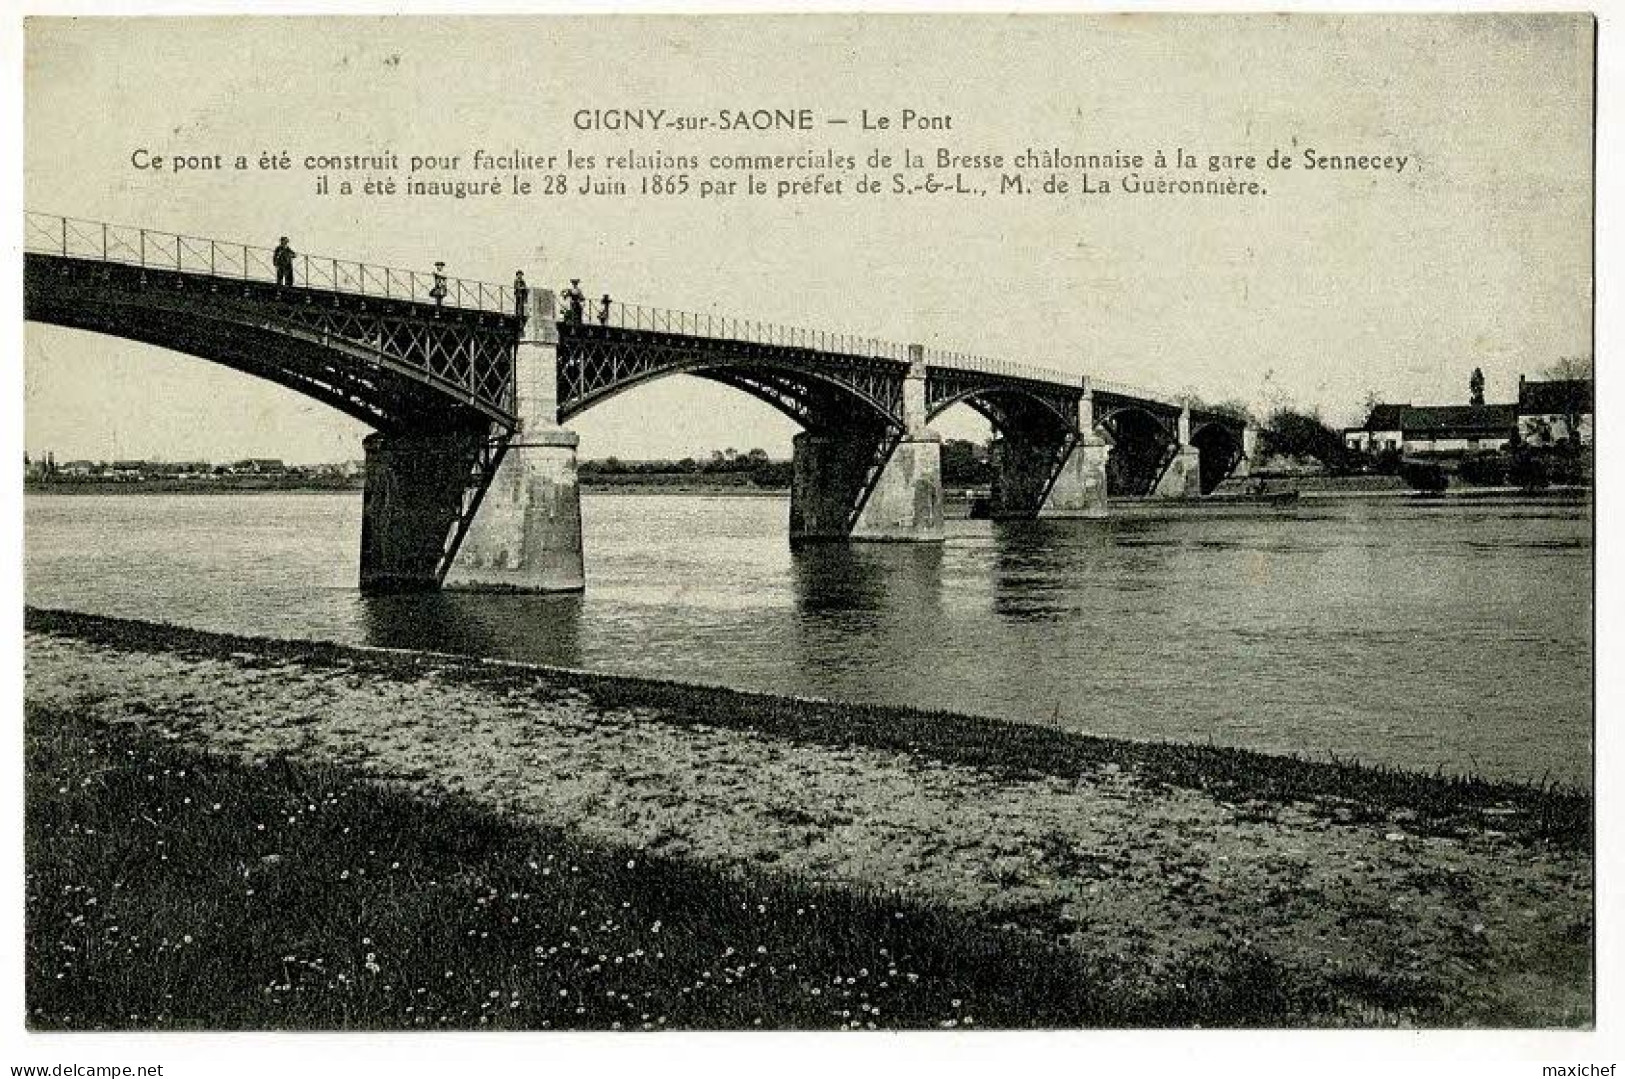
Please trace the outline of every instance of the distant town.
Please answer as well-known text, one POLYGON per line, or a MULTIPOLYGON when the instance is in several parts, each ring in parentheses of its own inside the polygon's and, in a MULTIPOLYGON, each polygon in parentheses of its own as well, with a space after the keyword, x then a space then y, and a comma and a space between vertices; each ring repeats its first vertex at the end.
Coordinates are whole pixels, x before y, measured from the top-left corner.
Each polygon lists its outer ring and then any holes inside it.
POLYGON ((24 477, 26 485, 126 485, 150 488, 182 489, 210 487, 235 488, 359 488, 364 474, 364 462, 357 460, 328 464, 296 465, 272 458, 248 458, 226 463, 195 461, 173 462, 150 460, 93 460, 81 459, 58 461, 52 452, 39 456, 24 455, 24 477))

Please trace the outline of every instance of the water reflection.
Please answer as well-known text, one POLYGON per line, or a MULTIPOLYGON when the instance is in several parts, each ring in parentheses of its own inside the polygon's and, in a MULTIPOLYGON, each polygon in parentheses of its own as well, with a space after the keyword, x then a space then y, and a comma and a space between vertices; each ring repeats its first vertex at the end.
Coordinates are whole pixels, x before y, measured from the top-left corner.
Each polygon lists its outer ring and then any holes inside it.
POLYGON ((941 688, 934 663, 920 661, 945 650, 942 585, 943 546, 936 543, 802 544, 792 552, 792 576, 798 617, 789 624, 791 666, 807 692, 863 701, 931 700, 941 688), (821 672, 816 678, 805 679, 809 671, 821 672), (852 648, 854 641, 864 642, 860 649, 852 648))
POLYGON ((1045 621, 1071 617, 1088 608, 1085 594, 1105 576, 1112 576, 1117 558, 1113 528, 1105 519, 995 521, 990 531, 992 604, 996 616, 1016 621, 1045 621))
POLYGON ((582 667, 581 624, 583 600, 581 594, 535 595, 465 592, 360 596, 366 642, 374 646, 489 656, 566 667, 582 667))
POLYGON ((803 613, 915 609, 941 605, 943 546, 935 543, 820 543, 799 545, 791 553, 796 603, 803 613))

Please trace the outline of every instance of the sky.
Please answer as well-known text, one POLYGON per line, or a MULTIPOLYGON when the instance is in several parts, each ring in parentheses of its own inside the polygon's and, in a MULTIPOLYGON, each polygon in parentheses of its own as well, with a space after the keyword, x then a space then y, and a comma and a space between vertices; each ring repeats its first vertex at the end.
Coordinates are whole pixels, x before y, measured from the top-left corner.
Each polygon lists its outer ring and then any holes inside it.
MULTIPOLYGON (((507 282, 516 267, 544 287, 580 277, 591 294, 959 349, 1213 399, 1317 407, 1334 424, 1355 423, 1367 396, 1419 403, 1463 401, 1471 368, 1483 368, 1490 401, 1513 399, 1519 373, 1535 375, 1563 356, 1591 355, 1591 21, 1561 16, 1025 16, 30 20, 26 35, 24 200, 29 209, 266 245, 287 233, 301 251, 411 267, 444 258, 453 274, 507 282), (808 149, 934 153, 939 145, 974 154, 1057 146, 1073 151, 1321 152, 1405 156, 1405 171, 1265 175, 1266 199, 1095 198, 917 199, 812 196, 791 200, 533 197, 492 202, 318 197, 306 173, 166 173, 132 168, 131 153, 410 153, 551 152, 785 153, 808 149), (656 108, 697 113, 754 107, 810 108, 820 115, 949 113, 953 132, 867 133, 849 127, 774 134, 580 132, 570 122, 578 108, 656 108)), ((344 460, 359 457, 362 426, 308 399, 199 360, 124 341, 31 324, 24 331, 26 447, 34 453, 107 458, 344 460)), ((732 446, 786 456, 794 425, 763 404, 726 388, 679 376, 622 395, 574 419, 583 457, 672 457, 732 446)), ((981 437, 986 427, 962 407, 938 423, 947 435, 981 437)))

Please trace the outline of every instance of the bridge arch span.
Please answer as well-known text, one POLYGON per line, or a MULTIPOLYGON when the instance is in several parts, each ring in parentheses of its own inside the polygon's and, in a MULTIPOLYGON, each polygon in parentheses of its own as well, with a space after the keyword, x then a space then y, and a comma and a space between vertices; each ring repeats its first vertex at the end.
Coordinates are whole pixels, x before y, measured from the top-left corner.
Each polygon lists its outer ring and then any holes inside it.
POLYGON ((928 422, 935 419, 957 404, 964 404, 985 418, 997 436, 1023 432, 1060 436, 1077 429, 1077 403, 1015 385, 962 387, 932 400, 927 413, 928 422))
POLYGON ((967 369, 938 369, 931 371, 928 416, 933 419, 957 405, 965 405, 986 420, 993 435, 989 458, 990 482, 985 512, 994 519, 1030 519, 1041 516, 1097 516, 1103 511, 1104 499, 1097 461, 1091 463, 1081 445, 1094 434, 1080 429, 1082 386, 1056 382, 1037 382, 1015 375, 967 369))
POLYGON ((1178 440, 1178 411, 1149 407, 1143 403, 1096 398, 1094 408, 1095 424, 1111 432, 1121 426, 1159 431, 1170 440, 1178 440))
POLYGON ((674 375, 690 375, 723 385, 761 400, 808 431, 832 433, 853 427, 896 428, 899 424, 894 394, 881 385, 871 388, 842 377, 827 364, 808 358, 743 353, 733 356, 706 349, 687 350, 679 346, 665 348, 657 359, 639 355, 607 356, 604 349, 573 339, 567 327, 561 327, 558 365, 559 387, 558 419, 561 424, 627 392, 674 375))
POLYGON ((115 305, 70 316, 34 318, 31 311, 30 320, 75 331, 126 340, 207 363, 286 388, 334 409, 374 430, 393 431, 411 414, 420 410, 398 394, 388 394, 360 368, 334 363, 335 356, 318 345, 283 336, 264 328, 201 317, 169 319, 147 317, 131 318, 115 305))

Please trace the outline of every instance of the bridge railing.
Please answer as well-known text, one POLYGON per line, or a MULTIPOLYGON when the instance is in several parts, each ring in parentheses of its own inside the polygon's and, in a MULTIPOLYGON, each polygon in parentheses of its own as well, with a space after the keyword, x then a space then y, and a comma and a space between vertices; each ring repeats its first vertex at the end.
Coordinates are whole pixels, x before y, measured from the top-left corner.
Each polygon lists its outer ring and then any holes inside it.
POLYGON ((906 345, 875 338, 711 313, 660 308, 612 300, 581 300, 574 304, 566 291, 560 315, 565 323, 578 322, 609 327, 812 350, 836 354, 908 361, 908 350, 906 345))
POLYGON ((1092 391, 1110 393, 1118 395, 1157 403, 1173 407, 1179 407, 1184 403, 1173 396, 1130 384, 1091 377, 1090 383, 1092 391))
MULTIPOLYGON (((224 279, 275 282, 277 275, 272 248, 95 221, 25 211, 25 251, 218 277, 224 279)), ((511 289, 493 283, 317 255, 295 254, 293 265, 294 286, 351 294, 428 303, 439 302, 448 307, 512 313, 515 307, 511 289)))
POLYGON ((924 352, 925 361, 930 365, 984 373, 1076 387, 1080 384, 1082 376, 1043 366, 1018 363, 969 353, 943 349, 927 348, 924 352))

